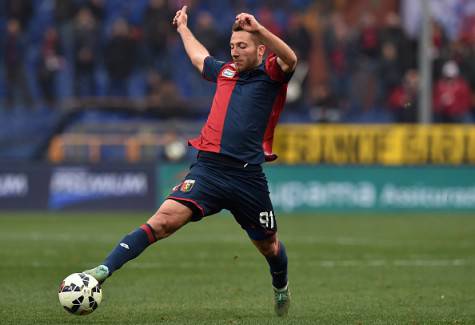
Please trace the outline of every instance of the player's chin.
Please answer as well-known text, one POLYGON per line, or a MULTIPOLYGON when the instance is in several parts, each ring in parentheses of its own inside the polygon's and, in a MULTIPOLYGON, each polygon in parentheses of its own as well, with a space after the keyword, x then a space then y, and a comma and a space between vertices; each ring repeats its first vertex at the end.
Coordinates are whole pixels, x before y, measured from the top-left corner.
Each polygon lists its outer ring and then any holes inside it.
POLYGON ((246 65, 245 65, 241 62, 235 62, 237 61, 234 62, 236 69, 236 71, 241 72, 246 70, 246 65))

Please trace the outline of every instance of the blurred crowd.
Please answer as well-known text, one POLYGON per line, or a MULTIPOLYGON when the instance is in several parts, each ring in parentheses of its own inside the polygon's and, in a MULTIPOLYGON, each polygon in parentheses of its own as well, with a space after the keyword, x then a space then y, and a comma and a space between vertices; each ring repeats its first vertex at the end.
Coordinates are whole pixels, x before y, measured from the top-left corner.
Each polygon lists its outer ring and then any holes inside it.
MULTIPOLYGON (((228 45, 231 25, 237 12, 252 12, 262 24, 288 42, 299 55, 299 64, 289 88, 287 109, 283 118, 289 121, 310 122, 416 122, 417 116, 419 78, 417 38, 409 37, 402 26, 398 1, 330 0, 244 0, 232 1, 188 0, 0 0, 0 29, 2 36, 0 47, 0 112, 59 109, 64 101, 97 98, 121 98, 142 101, 154 109, 189 107, 205 113, 213 93, 213 85, 202 81, 189 62, 171 22, 175 12, 185 3, 189 5, 189 24, 196 37, 205 45, 211 54, 220 59, 229 59, 228 45)), ((475 16, 465 20, 458 36, 449 38, 441 24, 433 20, 433 108, 435 122, 474 122, 475 107, 475 16)))

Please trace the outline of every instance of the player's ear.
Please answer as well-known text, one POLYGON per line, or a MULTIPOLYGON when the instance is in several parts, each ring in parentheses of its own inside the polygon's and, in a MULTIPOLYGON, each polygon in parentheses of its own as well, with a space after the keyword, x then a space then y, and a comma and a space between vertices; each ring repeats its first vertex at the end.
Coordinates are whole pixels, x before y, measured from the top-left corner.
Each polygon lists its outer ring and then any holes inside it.
POLYGON ((264 56, 266 50, 266 46, 261 44, 259 45, 258 46, 258 52, 259 56, 264 56))

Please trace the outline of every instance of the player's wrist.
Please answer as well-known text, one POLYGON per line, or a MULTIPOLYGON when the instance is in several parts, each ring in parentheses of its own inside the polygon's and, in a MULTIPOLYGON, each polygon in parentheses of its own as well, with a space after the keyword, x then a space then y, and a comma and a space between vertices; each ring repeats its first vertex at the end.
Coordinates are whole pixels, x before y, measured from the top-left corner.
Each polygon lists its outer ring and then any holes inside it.
POLYGON ((187 29, 188 29, 187 25, 185 24, 179 24, 181 25, 177 26, 177 32, 180 33, 181 33, 187 29))
POLYGON ((258 24, 258 25, 254 31, 253 30, 254 35, 256 35, 261 41, 265 41, 266 37, 266 35, 267 29, 262 25, 258 24))
POLYGON ((258 22, 256 24, 256 32, 259 33, 265 33, 266 30, 267 32, 267 30, 264 25, 263 25, 258 22))

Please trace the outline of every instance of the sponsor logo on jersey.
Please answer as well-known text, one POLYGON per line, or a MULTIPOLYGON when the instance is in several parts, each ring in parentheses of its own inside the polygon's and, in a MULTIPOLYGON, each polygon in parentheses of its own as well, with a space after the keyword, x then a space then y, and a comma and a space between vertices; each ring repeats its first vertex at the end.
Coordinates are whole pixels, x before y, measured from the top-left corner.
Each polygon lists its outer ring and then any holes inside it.
POLYGON ((195 180, 193 180, 189 179, 191 180, 186 180, 181 184, 180 191, 185 192, 190 192, 193 187, 195 183, 195 180))
POLYGON ((227 68, 223 70, 222 75, 223 76, 229 78, 233 78, 235 76, 236 72, 237 71, 235 71, 227 68))

